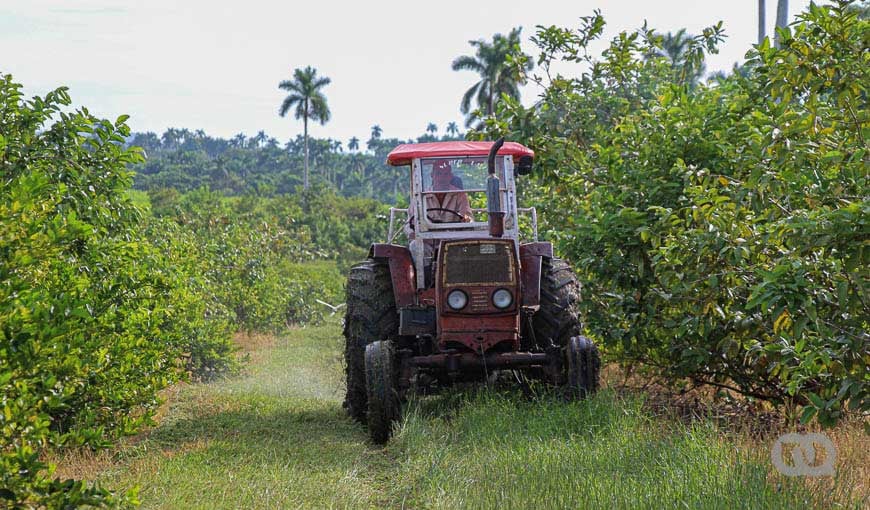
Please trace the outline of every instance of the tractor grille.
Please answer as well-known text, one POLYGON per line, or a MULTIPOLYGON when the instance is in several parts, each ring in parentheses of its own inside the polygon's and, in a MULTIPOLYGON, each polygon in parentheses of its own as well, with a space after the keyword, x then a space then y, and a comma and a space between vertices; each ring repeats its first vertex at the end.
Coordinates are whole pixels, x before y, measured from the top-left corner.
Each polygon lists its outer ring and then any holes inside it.
POLYGON ((495 285, 506 285, 513 284, 514 274, 514 259, 511 248, 511 243, 486 241, 470 241, 447 244, 444 260, 444 285, 466 284, 495 285))

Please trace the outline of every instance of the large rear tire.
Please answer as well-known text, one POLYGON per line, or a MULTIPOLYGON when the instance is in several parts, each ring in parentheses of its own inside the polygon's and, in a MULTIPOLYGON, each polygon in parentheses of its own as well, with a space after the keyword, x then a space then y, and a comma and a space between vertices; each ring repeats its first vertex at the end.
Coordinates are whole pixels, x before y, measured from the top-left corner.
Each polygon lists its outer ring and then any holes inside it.
POLYGON ((569 338, 580 335, 582 330, 579 315, 580 286, 570 266, 563 260, 556 258, 544 258, 542 262, 540 298, 540 307, 531 320, 534 333, 534 337, 539 347, 545 349, 552 346, 563 347, 567 346, 569 338))
POLYGON ((397 421, 400 416, 400 401, 398 393, 396 358, 392 344, 388 341, 378 341, 367 345, 365 353, 365 361, 367 396, 367 419, 370 436, 373 442, 380 444, 385 443, 391 435, 393 422, 397 421))
POLYGON ((366 346, 379 340, 393 340, 398 338, 398 321, 389 269, 386 264, 369 259, 351 268, 346 289, 347 305, 344 325, 346 373, 347 388, 344 406, 351 417, 362 423, 366 423, 367 401, 365 362, 366 346))
POLYGON ((576 336, 570 338, 565 349, 565 366, 567 374, 566 388, 570 397, 581 399, 591 395, 598 390, 600 377, 600 358, 598 350, 592 341, 582 336, 576 336))

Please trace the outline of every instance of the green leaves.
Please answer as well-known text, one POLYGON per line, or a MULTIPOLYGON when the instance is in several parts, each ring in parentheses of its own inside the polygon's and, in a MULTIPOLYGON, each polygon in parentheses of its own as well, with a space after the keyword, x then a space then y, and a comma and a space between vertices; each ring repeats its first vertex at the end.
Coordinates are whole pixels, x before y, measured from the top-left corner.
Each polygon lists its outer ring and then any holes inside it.
POLYGON ((158 402, 157 392, 183 375, 179 368, 186 343, 203 333, 211 350, 206 360, 221 369, 231 364, 229 349, 218 349, 229 344, 229 331, 209 327, 208 316, 189 291, 187 279, 142 235, 140 214, 127 197, 132 175, 125 166, 141 160, 140 151, 125 148, 126 115, 113 123, 93 117, 83 108, 70 114, 59 109, 70 102, 65 88, 24 101, 19 86, 6 75, 0 77, 0 130, 3 134, 0 168, 4 183, 0 188, 0 300, 0 430, 0 485, 18 506, 53 507, 122 503, 125 499, 79 481, 50 480, 51 468, 38 461, 46 448, 87 445, 98 449, 147 422, 158 402))
MULTIPOLYGON (((386 226, 380 214, 380 206, 368 200, 346 199, 317 191, 298 197, 262 198, 254 197, 230 198, 203 189, 178 197, 174 205, 164 208, 166 216, 150 224, 148 235, 158 243, 176 266, 181 266, 216 306, 220 306, 238 327, 250 330, 278 330, 289 324, 318 322, 326 308, 316 303, 316 298, 334 304, 342 300, 344 278, 333 262, 311 262, 338 255, 344 260, 364 257, 371 240, 383 235, 386 226)), ((164 200, 164 192, 151 192, 152 199, 164 200)))
MULTIPOLYGON (((572 63, 581 54, 591 69, 575 79, 540 80, 545 90, 534 108, 506 105, 489 128, 532 146, 543 174, 539 188, 523 192, 547 207, 542 228, 577 265, 584 287, 586 324, 617 358, 652 364, 666 375, 722 384, 757 398, 808 405, 803 416, 829 425, 849 412, 870 411, 870 339, 867 335, 870 272, 867 257, 868 210, 867 107, 867 22, 846 14, 844 5, 813 8, 785 33, 781 50, 765 41, 750 52, 748 62, 709 86, 684 87, 658 59, 644 55, 660 46, 651 30, 617 36, 598 60, 588 56, 581 32, 540 28, 537 40, 545 69, 559 59, 572 63)), ((710 27, 687 54, 698 62, 697 50, 712 51, 722 27, 710 27)))

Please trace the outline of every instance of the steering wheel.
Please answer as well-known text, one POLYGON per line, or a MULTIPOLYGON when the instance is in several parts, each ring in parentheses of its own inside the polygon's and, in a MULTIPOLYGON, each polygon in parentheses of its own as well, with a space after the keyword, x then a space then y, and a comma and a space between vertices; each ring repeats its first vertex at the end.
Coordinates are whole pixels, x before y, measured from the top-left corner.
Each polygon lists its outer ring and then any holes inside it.
POLYGON ((427 207, 427 219, 433 222, 438 223, 447 222, 442 220, 432 218, 428 213, 432 211, 444 211, 453 214, 458 217, 460 221, 464 221, 465 217, 460 213, 452 209, 443 208, 437 207, 427 207))

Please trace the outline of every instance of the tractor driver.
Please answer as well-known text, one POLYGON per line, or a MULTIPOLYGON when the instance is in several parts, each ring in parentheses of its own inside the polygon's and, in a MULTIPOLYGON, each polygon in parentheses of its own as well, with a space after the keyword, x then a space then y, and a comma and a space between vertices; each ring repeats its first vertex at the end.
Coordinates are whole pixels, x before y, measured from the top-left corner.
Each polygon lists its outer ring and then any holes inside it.
MULTIPOLYGON (((428 218, 432 221, 442 223, 471 222, 473 217, 467 193, 436 193, 425 195, 428 218)), ((432 191, 460 191, 464 188, 460 185, 456 185, 458 180, 454 177, 450 163, 444 160, 435 161, 432 170, 432 191)))

